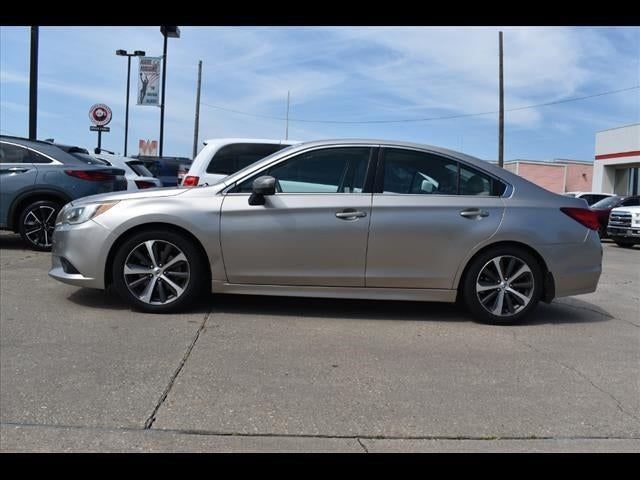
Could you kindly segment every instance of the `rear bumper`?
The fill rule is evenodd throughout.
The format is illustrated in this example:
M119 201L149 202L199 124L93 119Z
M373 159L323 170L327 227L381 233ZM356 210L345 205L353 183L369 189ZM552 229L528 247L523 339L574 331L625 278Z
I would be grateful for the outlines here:
M537 245L533 246L543 257L552 276L555 289L555 297L559 297L590 293L595 291L602 271L602 246L597 232L590 230L584 243L572 244Z

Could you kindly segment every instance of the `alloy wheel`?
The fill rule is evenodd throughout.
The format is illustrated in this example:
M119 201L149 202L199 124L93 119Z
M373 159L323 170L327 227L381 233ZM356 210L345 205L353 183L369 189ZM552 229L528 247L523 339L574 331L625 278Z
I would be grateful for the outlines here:
M24 228L24 234L31 243L41 248L50 248L52 245L52 237L55 226L56 209L50 206L45 205L41 205L27 212L23 222Z
M527 263L518 257L507 255L495 257L486 263L480 271L476 280L476 294L483 308L491 314L502 317L512 316L520 312L531 302L534 292L534 276L531 269Z
M162 240L148 240L137 245L128 255L125 261L123 271L126 286L133 295L141 301L153 305L165 305L174 301L181 297L187 287L190 277L190 268L188 260L182 250L172 243Z

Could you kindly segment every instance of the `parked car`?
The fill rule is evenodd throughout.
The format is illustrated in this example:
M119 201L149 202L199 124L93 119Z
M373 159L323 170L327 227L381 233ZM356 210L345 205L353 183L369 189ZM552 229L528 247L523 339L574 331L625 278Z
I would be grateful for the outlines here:
M599 223L599 234L601 238L607 238L607 227L611 210L614 208L622 206L636 206L640 205L640 196L630 196L626 197L616 195L607 197L597 202L590 207L597 215Z
M197 155L182 182L183 186L213 185L222 179L266 157L287 147L301 142L267 139L225 138L205 140L204 147Z
M147 156L134 156L131 158L135 158L143 162L145 166L152 174L152 175L160 180L164 187L180 185L179 178L179 173L180 169L191 165L192 161L191 159L184 157L170 157L166 156L160 157L155 156L151 157Z
M96 194L123 190L127 188L123 170L96 164L88 164L48 142L42 141L33 141L23 138L2 135L0 141L0 229L11 230L19 233L30 248L45 251L51 249L51 237L54 229L56 216L63 205L75 199Z
M616 244L622 247L631 248L636 244L640 244L640 206L626 206L612 209L610 215L607 230L609 237L613 239Z
M578 198L580 198L586 201L589 206L590 206L597 202L601 200L615 195L613 194L594 192L567 192L563 195Z
M164 313L189 306L203 289L223 293L455 302L459 297L479 320L499 324L519 322L541 301L595 291L601 272L602 251L596 215L581 200L557 195L499 167L467 155L428 145L370 140L339 140L302 143L252 164L209 187L163 189L104 195L70 203L60 214L56 226L50 276L68 284L103 289L111 285L132 307L148 312Z
M163 186L160 180L154 176L146 167L144 163L140 160L104 153L97 153L92 156L104 162L108 165L124 169L127 182L127 190L136 190L150 188L158 188Z

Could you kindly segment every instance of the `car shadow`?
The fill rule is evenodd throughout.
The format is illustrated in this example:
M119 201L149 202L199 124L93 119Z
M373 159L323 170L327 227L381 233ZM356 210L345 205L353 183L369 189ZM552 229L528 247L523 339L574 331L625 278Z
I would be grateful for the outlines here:
M0 236L0 249L34 251L30 250L22 239L19 234L6 233L2 233Z
M448 303L378 300L365 300L289 297L249 295L212 294L204 295L196 302L181 313L188 314L234 314L256 316L276 316L365 320L473 322L471 314L461 305ZM514 326L531 326L549 324L591 323L609 320L614 317L596 305L572 297L547 304L541 302L526 320ZM71 302L84 307L128 311L134 315L140 313L130 308L113 290L104 291L82 288L73 292L68 298Z

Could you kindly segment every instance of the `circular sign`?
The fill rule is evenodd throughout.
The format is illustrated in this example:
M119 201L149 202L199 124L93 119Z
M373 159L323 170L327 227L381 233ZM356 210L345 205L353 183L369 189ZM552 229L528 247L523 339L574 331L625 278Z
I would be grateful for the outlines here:
M94 104L90 109L89 113L89 117L92 123L97 126L102 126L106 125L110 122L112 117L112 113L111 108L104 104Z

